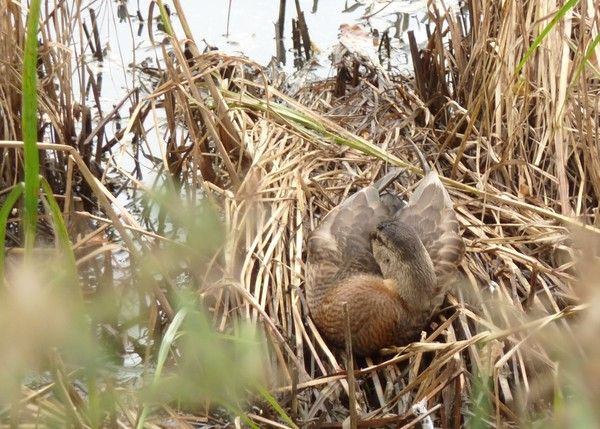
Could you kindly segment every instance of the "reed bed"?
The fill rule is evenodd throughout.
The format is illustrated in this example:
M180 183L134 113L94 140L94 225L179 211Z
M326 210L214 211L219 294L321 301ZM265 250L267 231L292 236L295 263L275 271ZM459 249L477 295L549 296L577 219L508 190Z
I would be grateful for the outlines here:
M473 0L463 14L452 14L430 7L429 44L423 49L412 46L414 77L371 73L373 65L362 62L341 95L337 78L312 83L293 94L271 84L261 67L246 59L198 51L179 1L173 2L186 39L187 52L175 37L163 50L165 63L154 91L134 106L126 130L141 139L149 132L141 126L146 118L166 118L152 126L160 135L157 167L161 178L151 189L126 173L127 185L150 196L141 217L160 220L142 225L137 216L118 204L112 192L91 172L89 158L65 138L39 148L68 160L67 174L80 173L97 207L76 211L65 202L65 215L95 220L93 229L73 240L75 250L95 239L99 242L77 254L80 271L95 273L86 300L131 306L129 291L141 296L133 319L124 321L114 312L92 319L105 340L125 342L138 353L148 374L146 397L131 383L119 384L99 375L98 395L111 403L92 412L93 391L79 392L77 368L51 353L52 382L32 391L29 385L0 416L8 422L68 422L77 426L216 427L495 427L595 425L600 419L595 405L600 401L597 379L600 351L593 338L599 324L593 310L600 295L597 289L599 224L598 93L600 88L595 50L600 20L592 1L582 1L558 14L562 4L521 0L500 4ZM391 168L407 169L395 189L408 195L421 173L410 142L415 143L442 177L453 198L467 248L458 283L418 343L382 350L378 356L357 360L325 344L310 318L304 297L305 242L309 233L332 207ZM114 275L114 262L125 254L129 264L126 288ZM4 158L20 153L19 135L5 135ZM126 330L134 319L148 330L142 344ZM558 22L528 55L529 46L557 15ZM68 181L54 192L68 202L75 188ZM101 155L107 171L124 175L122 166ZM224 345L232 338L252 338L253 347ZM527 54L529 58L521 69L518 62ZM196 321L183 329L183 319ZM195 319L188 315L201 308Z

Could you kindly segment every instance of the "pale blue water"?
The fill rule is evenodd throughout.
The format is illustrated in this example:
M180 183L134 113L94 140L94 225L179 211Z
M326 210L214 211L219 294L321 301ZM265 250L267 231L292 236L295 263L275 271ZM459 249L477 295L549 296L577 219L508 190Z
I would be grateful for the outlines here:
M230 16L228 20L229 0L198 1L194 0L181 0L181 4L200 50L210 45L228 54L245 56L264 66L270 62L276 51L275 38L275 23L278 18L279 0L231 0ZM426 4L426 0L393 0L389 1L371 0L354 1L350 0L327 1L298 0L304 13L313 45L325 54L336 43L340 25L360 23L368 30L377 29L381 34L387 29L392 40L393 54L393 64L400 67L409 63L408 56L406 29L414 30L419 43L426 39L421 20ZM124 69L131 63L140 63L145 60L151 65L156 63L156 58L162 56L150 42L147 23L141 33L137 34L139 22L135 16L128 21L115 24L117 13L115 3L104 3L98 16L103 17L101 29L103 40L110 46L109 59L110 67L104 69L113 81L113 88L131 88L134 76L124 76ZM293 72L293 59L291 35L291 19L297 17L295 1L287 0L284 35L284 45L287 52L286 71ZM139 11L144 18L148 16L149 0L139 0L139 2L125 2L130 15L135 15L139 4ZM172 17L178 37L183 37L183 33L178 25L177 17ZM159 42L165 37L160 31L154 31L155 42ZM158 16L158 9L154 8L154 17Z
M153 83L133 65L155 67L162 62L163 55L160 44L165 38L165 34L157 28L158 7L153 8L154 22L147 23L151 2L147 0L129 1L121 0L117 3L110 1L90 1L90 5L95 8L98 19L101 40L105 55L104 61L99 62L90 57L89 65L94 71L102 73L102 86L101 99L104 115L129 91L136 87L142 88L142 96L151 92ZM424 28L420 21L426 4L424 0L397 0L393 1L365 0L357 2L350 0L327 1L299 0L300 5L304 13L313 45L320 52L318 76L326 77L333 72L328 55L331 49L337 42L340 25L361 23L366 30L377 29L381 34L388 29L393 50L391 63L395 68L410 72L406 30L413 29L419 43L425 40ZM275 27L279 12L279 0L231 0L231 9L228 22L228 7L230 2L226 0L199 1L195 0L181 0L181 5L201 51L209 44L228 54L245 56L261 65L269 63L276 52ZM283 69L288 73L294 72L291 36L291 19L297 17L295 1L287 0L284 35L284 44L288 59ZM122 151L114 160L128 171L132 171L131 155L126 137L123 142ZM121 128L127 125L129 111L127 102L120 110ZM176 33L181 40L184 34L175 15L171 17ZM160 157L160 152L156 150L156 142L148 141L155 155ZM142 158L142 167L147 170L153 167L150 162ZM83 14L89 26L89 15L85 10ZM157 134L151 130L150 138L155 139ZM117 124L109 124L108 132L111 126L116 129ZM166 1L173 14L175 9ZM138 20L138 9L143 21ZM84 102L89 105L93 100L89 99ZM121 13L127 9L128 15Z

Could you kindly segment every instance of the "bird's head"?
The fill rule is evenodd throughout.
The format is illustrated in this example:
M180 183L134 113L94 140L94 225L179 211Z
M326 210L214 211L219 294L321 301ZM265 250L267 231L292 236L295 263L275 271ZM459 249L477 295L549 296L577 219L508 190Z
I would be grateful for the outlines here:
M431 263L429 256L415 230L410 226L398 219L392 219L381 222L371 234L371 239L373 254L375 259L379 265L384 278L397 278L411 269L420 270L428 267Z

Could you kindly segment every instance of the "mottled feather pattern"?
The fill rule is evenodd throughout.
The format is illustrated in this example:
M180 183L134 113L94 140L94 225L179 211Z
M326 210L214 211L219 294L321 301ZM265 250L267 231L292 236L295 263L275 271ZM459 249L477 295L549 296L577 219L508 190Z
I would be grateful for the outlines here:
M464 245L459 233L459 225L449 196L435 173L431 172L422 181L405 206L396 195L388 194L380 196L376 186L370 186L351 196L330 212L310 236L308 242L307 278L306 287L308 303L311 315L324 338L335 346L343 346L345 327L342 310L343 303L347 303L350 317L352 339L355 352L361 355L371 354L383 347L405 343L416 338L430 316L441 304L448 289L451 285L464 251ZM414 229L433 263L437 287L431 289L416 308L411 308L399 293L405 285L398 284L393 289L384 281L381 270L373 254L371 235L381 222L395 217Z
M436 266L446 267L454 271L464 252L464 244L459 232L459 225L450 198L438 177L436 173L429 173L423 181L428 180L427 185L421 188L417 198L412 195L408 205L396 215L404 222L413 227L419 235L432 260L436 262Z
M381 205L377 191L372 187L367 187L348 198L329 213L309 238L308 249L307 298L309 303L309 307L314 308L331 287L356 273L382 275L372 253L369 235L379 222L390 215L387 208Z
M411 197L407 206L395 215L403 221L412 226L418 233L433 262L437 279L437 288L438 296L432 298L433 305L430 311L435 312L442 303L446 294L455 282L456 270L464 254L464 243L460 235L458 221L449 195L435 172L430 172L423 180L415 192Z
M312 316L324 337L331 343L338 347L343 347L344 343L345 322L343 316L343 306L346 302L349 315L354 351L361 355L369 355L386 346L412 340L421 327L414 324L415 317L397 294L384 287L380 278L369 276L354 276L342 287L338 287L325 297L321 303L312 312Z

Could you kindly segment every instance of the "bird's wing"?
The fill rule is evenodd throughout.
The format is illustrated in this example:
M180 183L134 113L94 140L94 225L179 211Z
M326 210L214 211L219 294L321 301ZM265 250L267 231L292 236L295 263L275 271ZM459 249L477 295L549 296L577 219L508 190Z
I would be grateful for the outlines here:
M447 283L448 275L454 275L464 253L464 243L460 234L458 221L449 195L440 180L436 172L430 171L423 179L411 196L407 205L397 213L399 219L413 227L417 232L429 254L434 266L439 286L442 282L442 287L446 288L445 283Z
M381 275L380 269L373 256L370 239L370 234L382 220L390 215L387 206L382 204L378 192L373 186L369 186L351 196L331 211L311 234L308 241L308 254L307 263L309 295L313 295L314 289L319 289L319 295L324 295L329 287L338 283L339 281L357 274L366 274ZM318 288L312 287L319 284Z

